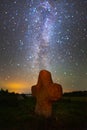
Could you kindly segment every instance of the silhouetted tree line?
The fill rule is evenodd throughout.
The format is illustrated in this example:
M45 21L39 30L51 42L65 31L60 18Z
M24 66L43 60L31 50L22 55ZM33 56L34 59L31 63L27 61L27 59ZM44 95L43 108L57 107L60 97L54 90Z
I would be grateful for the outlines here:
M72 92L67 92L66 94L66 92L62 95L65 96L69 96L74 97L72 96L78 97L83 96L87 97L87 91L74 91Z
M21 100L23 100L29 98L29 97L25 95L27 94L20 94L12 92L10 92L7 90L5 90L1 89L0 92L0 106L4 106L2 105L7 106L17 106ZM75 96L76 97L81 97L82 96L87 97L87 91L76 91L72 92L64 93L63 96L69 97L67 96L71 97Z
M5 90L1 89L0 92L0 105L9 106L17 106L18 104L18 95L20 95L13 92L11 93L7 91L9 90Z

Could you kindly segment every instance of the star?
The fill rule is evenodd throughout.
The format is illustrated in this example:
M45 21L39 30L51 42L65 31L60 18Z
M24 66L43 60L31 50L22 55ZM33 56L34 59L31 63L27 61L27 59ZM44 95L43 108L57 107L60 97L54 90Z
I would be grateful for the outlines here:
M7 82L18 82L23 83L25 88L23 92L28 92L33 84L36 84L38 74L40 70L45 69L52 72L53 77L54 81L57 81L62 84L64 91L73 90L87 90L87 63L87 43L86 45L87 39L87 15L86 10L87 2L86 0L82 1L73 1L63 0L59 1L53 0L55 1L49 0L27 0L21 1L15 0L11 1L7 0L8 1L1 1L0 6L0 63L0 86L4 85L8 90ZM19 93L21 90L19 87ZM84 79L84 82L81 81Z

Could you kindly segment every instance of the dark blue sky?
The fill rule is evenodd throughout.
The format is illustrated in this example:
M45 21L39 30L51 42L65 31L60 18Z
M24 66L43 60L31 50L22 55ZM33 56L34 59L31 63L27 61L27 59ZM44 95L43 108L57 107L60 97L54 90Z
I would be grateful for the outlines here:
M66 91L83 90L87 90L87 0L75 0L77 1L71 0L22 0L24 1L16 0L1 0L0 3L0 86L10 91L21 92L30 92L31 86L37 82L38 74L41 69L46 69L51 72L54 82L58 82L63 86L63 90Z

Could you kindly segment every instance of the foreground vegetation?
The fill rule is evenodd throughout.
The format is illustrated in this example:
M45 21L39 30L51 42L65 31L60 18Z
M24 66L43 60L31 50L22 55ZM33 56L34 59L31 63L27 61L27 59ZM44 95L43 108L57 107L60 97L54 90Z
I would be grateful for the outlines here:
M34 114L35 100L33 97L28 97L25 95L20 95L13 93L8 93L8 91L3 91L3 89L0 93L0 130L86 130L87 128L87 97L85 96L74 96L64 95L63 98L59 101L55 102L53 105L53 113L51 118L45 119L44 117L40 117Z

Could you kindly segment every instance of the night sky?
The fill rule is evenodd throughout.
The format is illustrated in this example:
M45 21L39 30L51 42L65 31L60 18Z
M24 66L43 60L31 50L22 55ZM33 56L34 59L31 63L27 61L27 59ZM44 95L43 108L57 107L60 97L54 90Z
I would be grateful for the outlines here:
M61 84L64 92L66 91L87 90L87 0L0 0L0 88L7 89L10 91L26 93L29 93L32 85L36 84L38 76L40 70L46 69L52 73L52 77L54 81Z

